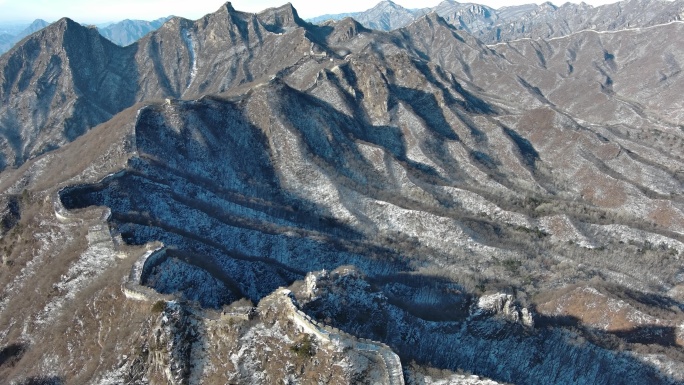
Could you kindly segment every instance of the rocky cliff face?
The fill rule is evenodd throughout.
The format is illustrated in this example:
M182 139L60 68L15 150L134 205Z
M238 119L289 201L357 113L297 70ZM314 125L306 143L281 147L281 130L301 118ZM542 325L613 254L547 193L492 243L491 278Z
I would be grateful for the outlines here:
M684 222L681 167L682 118L675 90L681 89L677 69L684 48L663 38L679 31L679 24L612 33L587 32L549 41L524 41L488 46L432 13L391 34L369 30L350 18L318 27L301 21L290 4L255 14L240 13L229 4L195 22L176 18L131 46L121 48L66 19L3 56L7 108L2 117L49 99L35 92L33 78L51 70L37 65L53 59L67 63L53 81L66 91L53 101L58 107L88 102L84 108L44 110L57 126L38 126L26 112L15 117L16 146L6 146L7 155L28 147L0 177L4 197L0 313L2 356L0 375L18 381L44 378L80 383L204 383L208 381L267 384L286 379L291 382L396 383L430 377L437 369L446 381L462 369L498 381L520 383L681 383ZM82 129L72 138L63 135L78 117ZM57 32L68 37L60 48L50 41ZM57 147L37 157L40 142ZM602 318L586 310L594 306L605 308Z

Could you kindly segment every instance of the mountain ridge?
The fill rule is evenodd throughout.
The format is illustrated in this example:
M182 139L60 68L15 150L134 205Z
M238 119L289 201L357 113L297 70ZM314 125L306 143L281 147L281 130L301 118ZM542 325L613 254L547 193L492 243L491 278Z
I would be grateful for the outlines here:
M127 19L116 23L112 23L104 27L98 27L98 31L109 40L118 45L125 46L130 44L138 40L148 33L159 28L164 22L168 20L171 16L150 21L140 20L131 20ZM50 23L40 19L37 19L22 31L16 34L2 34L0 38L0 54L7 52L22 39L48 26Z
M357 18L366 27L385 30L391 30L406 26L413 20L427 13L436 12L457 28L467 31L486 43L491 44L524 38L549 38L562 36L585 29L606 30L618 30L626 28L643 27L661 24L679 20L684 12L684 5L681 1L639 0L625 0L615 3L593 7L584 3L566 3L558 7L548 2L538 5L534 4L504 7L497 9L472 3L462 3L452 0L446 0L434 7L412 10L402 9L403 14L407 17L399 18L393 23L379 21L390 16L391 12L382 10L389 8L384 1L366 11L348 14L328 15L311 19L314 22L322 22L324 17L335 19L351 16Z
M151 21L139 20L133 20L127 19L107 26L103 28L98 28L99 32L105 37L116 44L122 46L126 46L131 44L138 40L147 34L159 28L164 23L169 20L172 16L169 16Z

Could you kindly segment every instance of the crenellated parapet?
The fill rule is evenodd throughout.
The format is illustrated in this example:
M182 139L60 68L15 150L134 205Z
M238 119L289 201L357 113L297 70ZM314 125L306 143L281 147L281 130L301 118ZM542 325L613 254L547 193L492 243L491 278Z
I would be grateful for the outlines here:
M324 324L313 319L308 315L299 309L293 302L290 290L283 289L279 292L284 299L291 318L303 331L314 335L325 343L330 343L337 346L375 353L385 365L385 383L391 385L404 385L404 380L401 362L399 357L390 347L383 343L367 339L360 339L339 329Z
M159 243L154 245L150 245L148 250L139 257L133 265L127 279L122 285L122 290L127 298L140 301L151 301L162 300L166 298L153 289L142 285L142 278L145 266L149 262L154 262L154 260L161 258L165 256L165 250L163 244Z

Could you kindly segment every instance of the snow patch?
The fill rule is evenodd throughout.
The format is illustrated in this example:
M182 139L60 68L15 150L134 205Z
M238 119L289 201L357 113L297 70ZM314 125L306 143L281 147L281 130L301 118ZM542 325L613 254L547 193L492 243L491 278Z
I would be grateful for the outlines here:
M197 67L198 69L197 60L197 56L196 54L194 37L190 31L186 29L181 29L181 35L185 43L188 50L189 60L191 68L190 77L187 87L190 87L194 80L197 74Z

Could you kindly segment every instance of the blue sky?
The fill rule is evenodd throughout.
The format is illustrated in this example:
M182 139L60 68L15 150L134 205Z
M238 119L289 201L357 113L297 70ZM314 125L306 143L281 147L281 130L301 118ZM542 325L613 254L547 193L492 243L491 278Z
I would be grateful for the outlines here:
M0 21L31 21L37 18L41 18L51 22L65 16L82 23L97 23L130 19L139 19L150 20L170 15L182 16L191 19L197 19L206 14L213 12L226 2L223 0L186 0L180 1L170 0L0 0ZM307 18L324 14L362 11L368 9L370 4L374 4L378 1L360 0L331 1L319 0L290 0L302 17ZM242 11L255 12L268 8L284 4L288 0L235 0L231 2L235 8ZM394 2L408 8L417 8L436 6L442 0L394 0ZM470 1L498 8L502 6L536 2L528 0L485 0L477 1ZM617 0L583 0L587 3L597 5L614 2ZM562 4L559 0L555 4Z

